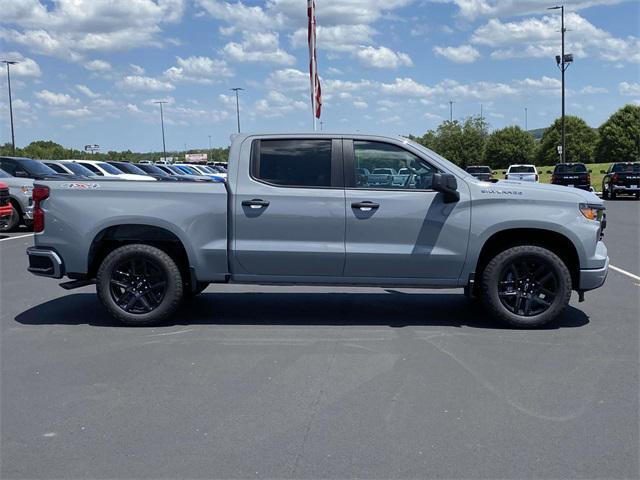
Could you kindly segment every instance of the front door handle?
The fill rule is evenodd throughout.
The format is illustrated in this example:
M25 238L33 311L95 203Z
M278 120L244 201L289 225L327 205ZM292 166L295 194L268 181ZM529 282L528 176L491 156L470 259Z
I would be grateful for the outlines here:
M364 201L362 202L355 202L351 204L351 207L355 209L359 209L360 211L367 212L379 208L379 204L369 201Z
M271 202L260 199L254 199L250 200L246 200L242 201L242 206L249 207L253 209L258 209L268 207L270 203Z

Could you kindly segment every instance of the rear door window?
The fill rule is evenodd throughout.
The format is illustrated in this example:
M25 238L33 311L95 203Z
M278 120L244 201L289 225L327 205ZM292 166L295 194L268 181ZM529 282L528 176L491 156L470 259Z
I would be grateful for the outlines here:
M273 185L291 187L331 187L332 169L332 139L289 139L287 140L261 140L255 143L252 158L252 175L256 179Z

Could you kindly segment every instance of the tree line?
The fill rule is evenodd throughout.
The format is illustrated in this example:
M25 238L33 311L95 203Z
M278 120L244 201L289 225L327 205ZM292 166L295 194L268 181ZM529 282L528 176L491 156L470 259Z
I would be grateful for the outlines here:
M489 133L489 124L480 116L473 116L461 121L445 121L438 126L436 130L429 130L422 137L408 136L413 140L433 150L444 157L462 167L470 165L487 165L495 169L505 168L512 164L554 165L560 158L557 148L561 143L561 119L557 119L545 130L539 142L528 132L517 126L509 126ZM566 162L601 163L620 161L640 161L640 105L626 105L613 114L597 129L590 128L584 120L576 116L565 116Z
M451 161L463 167L470 165L487 165L495 169L505 168L514 163L531 163L539 165L553 165L559 161L557 147L561 142L561 122L558 118L545 130L539 142L529 133L516 126L509 126L489 133L489 125L484 118L473 116L461 121L445 121L434 130L430 130L420 137L409 135L408 137L431 149ZM626 105L613 114L597 130L590 127L578 116L565 116L566 146L566 162L603 163L618 161L640 161L640 105ZM25 147L16 149L16 156L40 159L88 159L138 162L142 160L158 160L163 156L162 152L137 153L130 150L91 154L80 150L66 148L52 141L39 140L31 143ZM197 150L192 150L186 153L207 153L211 161L227 162L229 147ZM0 155L12 155L11 143L0 146ZM167 156L184 159L184 152L167 152Z
M48 159L52 160L69 159L85 159L102 160L123 161L136 163L145 160L150 160L155 161L160 159L164 156L163 152L132 152L131 150L121 151L110 151L102 153L91 153L75 149L69 149L57 143L50 141L38 140L31 143L23 148L16 148L15 155L13 154L11 142L0 146L0 156L17 156L38 159ZM190 150L185 153L207 153L210 161L221 162L227 162L229 147L225 148L219 148ZM167 157L184 158L184 152L167 152Z

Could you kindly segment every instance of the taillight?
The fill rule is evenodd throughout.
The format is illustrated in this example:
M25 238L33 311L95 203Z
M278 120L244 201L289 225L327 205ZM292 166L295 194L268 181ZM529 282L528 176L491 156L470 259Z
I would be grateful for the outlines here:
M36 233L43 232L45 225L44 211L40 208L40 202L48 198L50 194L50 189L46 186L35 185L33 189L32 196L34 202L33 217L33 231Z
M539 175L537 174L535 174L535 181L538 181L539 179Z
M615 182L617 182L619 178L618 174L616 173L614 173L612 177L612 181Z

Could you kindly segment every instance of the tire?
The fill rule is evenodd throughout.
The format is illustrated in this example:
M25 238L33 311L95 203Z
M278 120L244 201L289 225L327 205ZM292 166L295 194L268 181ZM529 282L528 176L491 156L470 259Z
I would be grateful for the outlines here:
M12 232L19 227L21 218L19 213L12 204L12 213L11 220L4 225L5 226L0 227L0 232Z
M180 271L174 260L164 251L146 244L129 244L113 250L102 262L98 270L96 281L96 289L99 298L109 313L123 324L131 326L150 326L159 324L167 320L180 305L183 295L183 283Z
M616 200L617 196L616 192L613 190L611 190L610 195L610 199L612 200Z
M609 194L608 187L607 189L605 185L603 182L602 191L602 198L608 200L609 198Z
M189 286L185 286L184 296L186 299L195 297L201 293L209 286L209 282L197 282L196 287L193 291Z
M483 303L493 315L505 325L518 328L536 328L544 326L556 318L568 304L571 296L572 282L570 273L566 265L557 255L543 247L531 245L524 245L510 248L497 254L487 265L482 273L481 295ZM551 301L546 300L551 297Z

